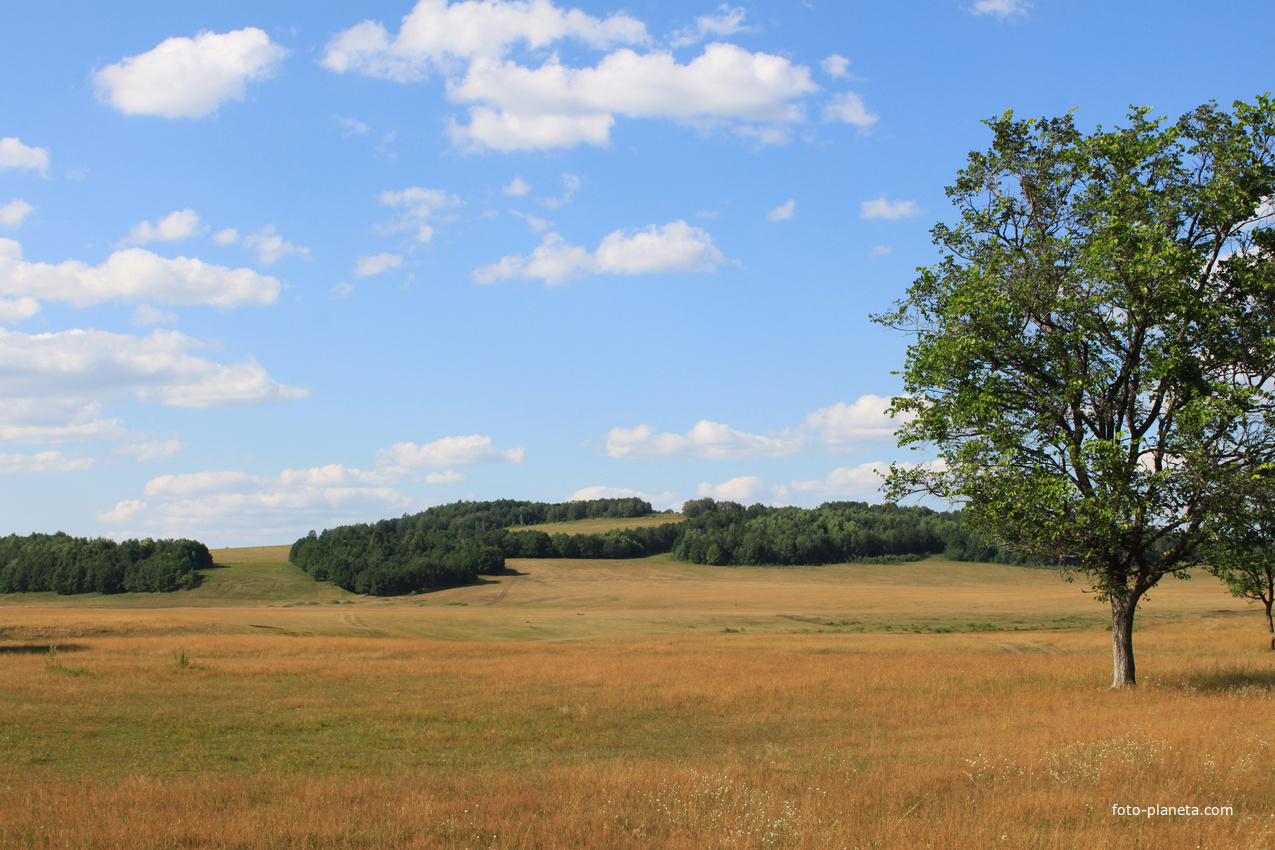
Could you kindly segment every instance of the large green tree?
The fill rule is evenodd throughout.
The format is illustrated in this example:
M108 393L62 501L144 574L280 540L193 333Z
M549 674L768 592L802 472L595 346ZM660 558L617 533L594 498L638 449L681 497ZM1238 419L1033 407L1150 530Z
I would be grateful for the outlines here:
M1162 579L1199 563L1206 521L1235 477L1275 458L1275 254L1270 198L1275 192L1275 104L1268 94L1228 112L1208 103L1171 124L1135 108L1124 128L1083 133L1071 118L988 120L994 139L988 152L974 152L948 192L961 221L931 231L943 261L922 271L894 310L873 320L913 335L895 411L905 416L899 444L932 447L940 460L920 467L894 466L886 486L891 499L921 491L965 506L965 520L1006 547L1085 576L1112 609L1113 688L1136 685L1132 632L1137 603Z
M1202 550L1210 572L1222 579L1234 596L1264 603L1267 632L1271 635L1271 649L1275 652L1275 618L1271 612L1275 602L1275 467L1261 467L1233 482L1222 496L1219 506L1207 522L1208 536Z

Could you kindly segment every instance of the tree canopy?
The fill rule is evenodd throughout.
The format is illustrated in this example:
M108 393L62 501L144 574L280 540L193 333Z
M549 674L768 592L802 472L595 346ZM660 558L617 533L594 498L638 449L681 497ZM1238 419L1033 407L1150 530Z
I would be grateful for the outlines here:
M931 230L943 260L922 271L894 310L873 320L913 335L894 411L905 416L899 444L935 447L938 463L893 467L886 489L892 499L920 491L964 506L965 521L1007 547L1084 574L1112 608L1113 688L1136 684L1131 632L1137 603L1158 581L1198 563L1205 523L1237 476L1275 457L1271 380L1275 373L1275 234L1271 226L1275 188L1275 105L1268 94L1226 112L1209 102L1171 124L1134 108L1127 127L1083 133L1070 115L1041 120L1017 120L1011 112L986 122L994 135L990 150L972 153L947 193L960 215L960 222Z

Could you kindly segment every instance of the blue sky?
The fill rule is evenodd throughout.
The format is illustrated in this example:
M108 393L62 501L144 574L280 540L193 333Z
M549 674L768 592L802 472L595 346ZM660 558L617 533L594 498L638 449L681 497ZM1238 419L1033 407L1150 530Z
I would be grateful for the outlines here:
M812 506L832 498L877 501L875 468L926 458L894 447L884 401L897 391L907 341L867 320L901 296L918 268L938 261L927 230L954 217L943 191L969 152L990 143L982 120L1005 111L1049 117L1074 108L1081 127L1118 125L1133 103L1173 118L1210 99L1226 104L1267 91L1275 6L1247 3L938 0L887 3L768 0L727 4L401 0L397 2L64 2L7 8L0 34L0 480L0 532L199 538L214 546L288 542L309 529L392 516L459 499L519 498L549 501L640 493L661 509L700 496Z

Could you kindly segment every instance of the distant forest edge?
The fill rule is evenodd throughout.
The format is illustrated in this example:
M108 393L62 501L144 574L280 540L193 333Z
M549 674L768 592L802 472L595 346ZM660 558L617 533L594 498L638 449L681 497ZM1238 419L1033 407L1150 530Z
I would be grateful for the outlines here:
M86 593L165 592L194 587L198 582L198 571L212 566L212 557L204 543L187 539L168 540L132 539L119 542L105 538L76 538L60 532L56 534L11 535L0 539L0 593L53 592L63 595Z
M510 530L520 526L591 518L648 516L654 513L650 503L637 499L608 499L551 504L505 500L494 502L461 502L375 523L336 527L301 538L291 548L289 560L315 578L357 593L393 595L470 583L479 576L503 572L506 558L622 559L664 554L696 564L741 566L810 565L851 562L901 563L940 553L953 560L982 560L1017 563L961 527L959 512L939 512L928 508L831 501L815 509L750 506L708 498L688 501L683 508L684 521L591 534L573 534Z

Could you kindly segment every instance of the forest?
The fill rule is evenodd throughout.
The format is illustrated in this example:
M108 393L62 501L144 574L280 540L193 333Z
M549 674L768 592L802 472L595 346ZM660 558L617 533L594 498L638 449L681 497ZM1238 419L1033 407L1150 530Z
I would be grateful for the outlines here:
M655 513L649 503L636 499L582 501L557 504L509 501L456 503L397 518L312 532L292 545L289 560L316 578L358 593L394 595L473 582L479 575L503 572L506 558L625 559L666 553L679 560L708 565L814 565L849 562L898 563L940 553L953 560L1016 562L962 527L959 512L938 512L928 508L831 501L815 509L750 506L708 498L686 502L683 509L685 520L595 534L547 533L539 529L516 530L521 525L599 517L638 517Z
M127 592L164 592L191 588L198 583L198 571L212 566L212 557L204 543L187 539L166 540L130 539L119 543L107 538L79 538L60 532L53 534L11 535L0 539L0 593L51 592L66 595L94 592L108 594Z

